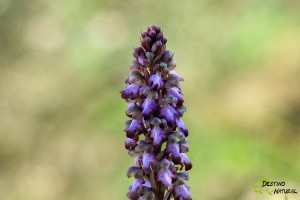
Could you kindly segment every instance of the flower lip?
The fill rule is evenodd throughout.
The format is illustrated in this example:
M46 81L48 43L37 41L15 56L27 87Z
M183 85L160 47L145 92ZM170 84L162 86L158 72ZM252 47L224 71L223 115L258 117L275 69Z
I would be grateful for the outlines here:
M149 81L149 82L151 86L150 88L154 90L158 90L162 89L162 88L164 84L163 80L161 76L161 73L159 72L156 73L150 76Z

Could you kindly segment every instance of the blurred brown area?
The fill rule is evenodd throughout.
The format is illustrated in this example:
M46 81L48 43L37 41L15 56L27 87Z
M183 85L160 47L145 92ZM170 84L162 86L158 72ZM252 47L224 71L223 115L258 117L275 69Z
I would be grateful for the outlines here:
M300 192L300 52L300 2L293 0L282 1L278 0L266 1L251 0L241 1L191 1L167 0L163 1L71 0L59 1L0 0L0 200L29 200L126 199L127 188L134 181L127 178L125 172L133 161L124 148L125 137L123 131L126 105L119 94L129 73L133 47L139 45L139 33L150 24L160 25L169 41L167 46L175 55L177 62L176 71L186 80L182 84L187 110L183 120L189 128L191 145L189 156L194 165L188 182L194 199L224 200L284 199L284 194L270 197L256 194L251 187L263 177L283 181ZM288 195L288 200L299 199L299 195Z

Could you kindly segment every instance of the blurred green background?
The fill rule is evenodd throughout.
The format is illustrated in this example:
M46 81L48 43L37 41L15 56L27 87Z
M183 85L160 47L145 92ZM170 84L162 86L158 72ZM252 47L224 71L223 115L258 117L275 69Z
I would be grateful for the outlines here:
M174 52L177 63L176 71L186 80L181 84L188 110L183 119L190 131L190 158L194 166L190 173L191 194L195 200L227 200L284 199L284 195L268 196L256 194L251 187L264 177L271 180L286 181L286 187L298 189L298 195L288 195L289 200L299 199L300 187L300 11L300 2L296 0L243 1L231 0L182 1L178 0L149 1L141 0L92 0L88 1L78 0L0 0L0 200L107 200L126 199L125 193L133 180L126 177L126 171L133 161L124 148L124 123L127 119L124 112L127 106L119 93L125 86L124 82L129 74L133 48L139 45L140 32L146 29L148 24L161 25L168 40L167 48Z

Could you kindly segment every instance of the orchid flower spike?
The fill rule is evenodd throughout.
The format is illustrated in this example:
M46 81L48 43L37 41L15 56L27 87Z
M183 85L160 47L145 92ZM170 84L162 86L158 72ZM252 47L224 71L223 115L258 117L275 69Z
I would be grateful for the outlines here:
M129 188L127 195L128 199L133 200L167 200L171 199L180 200L191 200L192 198L189 191L190 187L184 182L189 179L187 171L192 168L192 164L186 154L189 151L188 130L181 118L186 110L180 83L183 79L174 70L177 66L172 52L166 49L167 38L165 38L160 26L150 25L145 32L141 32L141 46L134 49L130 75L126 81L127 87L121 91L121 96L129 103L125 114L131 119L126 122L124 131L127 138L125 143L125 147L130 155L135 158L134 166L129 167L127 173L128 177L134 177L135 181Z

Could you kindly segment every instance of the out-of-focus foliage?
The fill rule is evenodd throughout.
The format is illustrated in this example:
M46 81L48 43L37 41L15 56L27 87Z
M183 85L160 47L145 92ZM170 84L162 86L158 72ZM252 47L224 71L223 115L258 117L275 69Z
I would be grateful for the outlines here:
M169 40L168 49L175 52L177 63L176 71L186 79L182 86L188 110L183 119L190 130L190 158L194 165L190 175L191 194L196 199L220 200L285 199L282 195L268 197L254 193L252 188L263 176L271 180L285 181L287 185L300 191L300 14L300 2L295 0L272 0L218 1L214 0L194 1L167 0L163 1L145 0L132 1L102 0L98 1L68 0L63 1L51 0L0 0L0 200L90 200L125 199L127 188L133 180L127 178L125 172L132 161L124 148L125 136L123 132L126 106L119 93L125 86L124 82L129 72L133 48L139 44L139 32L145 29L148 24L156 24L162 27ZM288 195L289 200L298 199L299 195Z

